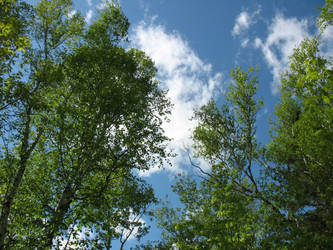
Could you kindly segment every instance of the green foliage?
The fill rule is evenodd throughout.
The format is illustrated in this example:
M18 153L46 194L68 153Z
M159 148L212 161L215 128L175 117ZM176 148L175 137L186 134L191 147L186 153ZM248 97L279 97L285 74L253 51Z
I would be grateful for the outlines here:
M154 212L162 232L163 240L159 242L161 249L176 246L180 249L330 249L333 244L333 174L332 170L333 126L333 78L332 59L325 58L319 54L320 42L320 35L312 39L305 39L290 58L289 69L281 76L281 98L275 109L276 120L271 123L271 142L263 146L258 145L255 138L256 128L256 116L263 102L255 97L258 86L257 77L252 75L254 71L251 67L247 72L238 67L231 71L233 80L230 85L220 109L212 100L195 112L194 119L199 122L193 133L194 147L197 156L205 160L211 169L206 170L191 160L192 165L200 177L181 176L174 188L183 206L182 208L170 208L165 203ZM323 25L322 32L332 20L332 1L327 1L323 8L320 21Z
M226 103L222 105L221 109L218 109L213 101L210 102L195 113L194 119L199 122L193 133L194 146L198 156L202 157L211 164L211 170L207 172L193 162L193 166L198 169L202 176L201 182L185 176L181 177L173 188L179 197L185 208L179 209L173 209L166 206L156 210L155 215L159 222L159 226L164 229L163 236L166 245L176 244L179 249L250 249L255 248L259 245L260 235L260 219L258 212L262 198L260 192L260 187L253 173L254 165L257 158L257 144L255 138L255 117L262 103L259 99L255 98L255 94L258 87L257 76L253 76L254 72L253 67L245 72L239 67L231 71L233 80L225 96Z
M90 46L95 46L93 45L102 46L113 46L111 45L118 42L123 39L127 40L127 34L129 26L129 22L127 18L123 14L120 9L117 5L111 2L106 2L107 8L103 10L98 20L91 24L87 33L86 37Z
M149 204L155 203L153 188L135 175L135 170L147 170L153 165L161 165L168 156L166 149L167 140L161 128L162 120L169 112L170 104L155 78L156 69L152 61L141 51L134 49L126 50L120 46L126 39L129 22L117 5L109 3L107 7L101 11L99 18L89 26L85 24L80 14L70 15L72 9L70 0L40 0L25 25L31 45L19 58L19 66L5 74L9 75L1 88L1 131L2 147L0 161L0 202L1 206L0 231L0 248L30 249L39 248L64 247L85 248L89 247L102 248L111 248L112 239L120 239L124 245L134 227L138 229L137 238L141 237L148 232L148 227L138 219L147 212ZM86 237L78 237L84 233Z
M330 61L319 55L319 44L317 39L303 41L299 48L295 50L290 60L290 68L282 78L281 95L281 100L276 109L277 122L272 128L272 141L270 145L271 159L277 163L276 173L279 177L279 182L288 188L280 191L286 207L298 223L290 226L295 238L295 247L300 248L307 246L313 249L320 249L327 248L332 244L333 224L332 209L333 193L331 188L333 184L332 165L332 141L333 137L332 128L333 108L332 104L333 84L333 72Z
M123 247L134 228L138 229L137 239L145 235L149 229L139 218L149 210L149 205L156 202L152 187L134 173L138 170L146 170L154 165L162 165L169 155L166 149L167 138L163 134L162 121L169 113L170 104L155 78L156 69L151 59L137 49L124 49L121 45L127 41L128 20L114 1L107 2L98 19L87 25L79 13L71 15L72 4L71 0L41 0L34 8L19 0L1 0L0 27L0 136L1 140L0 163L0 249L45 249L66 247L77 248L112 248L112 240L119 239ZM153 212L163 232L163 240L139 246L143 249L270 249L329 249L333 244L333 174L332 169L333 77L332 60L319 55L319 37L305 40L290 58L289 68L282 77L281 97L275 111L276 119L271 128L271 142L263 147L256 141L256 117L263 103L257 97L258 79L253 68L244 71L239 67L231 70L232 80L220 108L212 100L196 111L193 119L199 123L193 132L194 148L197 156L209 163L209 171L190 159L198 177L180 176L173 189L183 204L183 208L170 208L165 204ZM326 0L319 22L323 31L332 21L332 0Z
M11 84L19 78L20 78L20 73L12 72L12 68L17 58L30 47L31 40L27 34L28 27L27 23L28 23L31 16L31 6L21 1L11 0L1 0L0 3L0 68L0 82L1 86L6 85ZM6 90L0 89L0 101L6 94Z
M230 184L222 183L217 184L210 181L202 181L199 185L193 181L185 177L180 179L176 186L175 185L174 190L179 196L184 206L183 210L179 210L165 207L157 210L155 215L159 221L159 226L164 229L164 240L170 245L175 244L181 249L247 249L251 246L255 246L256 238L256 231L255 216L252 211L251 204L251 200L237 192L232 192Z
M333 23L333 1L331 0L326 0L326 1L325 5L321 8L318 9L322 12L321 13L319 17L318 21L319 27L320 25L322 29L325 29L328 25L332 25Z
M27 22L26 18L29 14L29 5L25 4L20 1L12 0L0 0L0 7L1 10L0 15L0 61L9 60L11 56L16 56L17 52L25 50L30 44L30 39L25 35Z

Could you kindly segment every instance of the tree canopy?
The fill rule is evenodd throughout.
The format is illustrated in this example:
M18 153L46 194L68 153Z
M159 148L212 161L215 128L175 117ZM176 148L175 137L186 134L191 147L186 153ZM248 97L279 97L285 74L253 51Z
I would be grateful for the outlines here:
M111 249L114 240L119 240L122 249L134 230L139 240L150 229L140 218L149 211L149 206L157 202L153 188L136 172L163 165L171 155L168 150L168 140L161 126L170 113L171 103L155 78L157 70L153 62L144 52L135 48L127 49L129 23L117 1L107 1L98 18L88 25L78 11L74 14L71 0L40 0L34 7L21 0L0 0L0 213L0 249ZM333 77L332 58L325 57L320 51L321 36L332 22L332 0L327 0L319 18L320 33L315 38L307 38L295 49L289 60L288 68L281 76L280 99L275 108L275 115L270 128L270 142L263 145L258 142L256 135L258 113L264 104L257 92L259 85L258 70L252 66L247 71L238 66L231 70L231 81L220 106L212 100L195 111L193 118L198 124L192 132L194 156L188 156L195 175L180 175L176 184L172 187L182 203L181 208L170 208L166 202L151 213L162 230L162 240L140 245L138 249L330 249L333 245ZM210 169L204 168L196 158L204 159Z
M42 0L34 7L18 1L2 1L4 9L1 25L6 25L7 33L1 35L2 47L1 62L10 65L1 75L1 126L0 187L1 192L0 249L43 248L86 247L90 246L111 248L112 240L120 238L124 229L138 228L137 238L147 233L146 225L137 220L130 220L134 216L141 216L155 200L152 188L136 175L135 170L144 170L162 163L167 156L166 145L167 139L163 134L161 123L168 113L170 104L155 78L156 69L152 61L141 51L134 49L126 50L120 45L126 42L129 23L117 4L109 2L101 12L99 18L90 25L86 25L79 13L71 15L72 5L71 0ZM15 57L17 61L10 61L10 57ZM31 12L30 16L24 15L27 11Z
M166 203L157 209L154 214L162 231L163 239L155 244L159 250L174 247L181 249L330 249L333 244L333 192L332 151L333 145L332 114L333 79L332 58L325 58L320 52L320 33L317 37L305 39L294 51L289 60L288 70L281 76L280 100L275 109L275 115L270 131L271 141L265 145L260 145L256 139L256 119L258 111L263 104L256 94L258 83L253 67L245 71L239 67L231 71L232 80L224 97L224 102L219 108L213 100L195 112L194 119L199 123L193 132L194 147L196 156L206 160L211 169L205 170L195 159L189 158L194 170L194 176L182 175L173 189L178 194L183 207L179 208L170 208ZM322 11L319 21L323 32L332 21L332 1L327 1Z

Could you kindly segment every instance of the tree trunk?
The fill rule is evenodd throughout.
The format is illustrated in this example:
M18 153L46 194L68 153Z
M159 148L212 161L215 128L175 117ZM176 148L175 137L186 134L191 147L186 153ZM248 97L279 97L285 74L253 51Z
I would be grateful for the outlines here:
M23 134L21 150L20 155L20 161L19 168L16 174L12 184L9 184L2 207L2 210L0 218L0 250L4 249L5 244L5 240L8 228L8 221L12 204L23 177L26 167L27 162L32 152L36 146L42 134L43 130L41 128L36 138L29 148L29 139L31 131L30 132L31 112L31 107L29 107L26 113L27 117Z
M2 211L0 219L0 250L4 249L5 239L7 233L8 225L8 221L10 213L12 203L16 194L18 188L21 182L26 166L26 160L22 162L21 163L20 167L15 177L11 190L5 195L5 199L2 207Z
M45 238L45 246L46 250L51 248L53 244L53 240L56 236L60 228L60 226L63 221L64 217L68 210L74 196L75 191L72 186L72 182L70 180L66 185L65 189L63 191L61 198L53 215L46 231L47 232Z

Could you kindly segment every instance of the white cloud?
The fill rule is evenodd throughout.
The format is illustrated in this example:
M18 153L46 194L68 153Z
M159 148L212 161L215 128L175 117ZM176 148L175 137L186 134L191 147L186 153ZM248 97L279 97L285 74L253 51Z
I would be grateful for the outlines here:
M239 15L236 19L235 24L233 28L232 33L234 35L238 35L242 33L244 31L248 29L251 23L250 15L245 11L244 11L239 14Z
M295 18L285 18L282 14L277 14L268 29L269 33L265 41L264 41L259 38L255 38L255 47L259 48L262 50L265 59L271 69L271 72L273 76L272 89L273 94L278 94L278 87L280 83L280 76L282 72L286 69L288 62L289 57L292 53L294 48L300 44L305 37L309 36L308 29L308 22L305 20L299 20Z
M69 18L71 18L78 12L75 10L73 10L69 12L68 15Z
M88 10L87 14L86 12L85 21L87 23L89 23L92 17L93 11L92 10Z
M241 47L243 47L243 48L247 46L249 42L249 40L250 39L247 38L243 39L241 43Z
M251 13L250 13L246 11L242 11L237 17L235 21L235 24L232 31L232 35L235 36L241 35L243 33L247 30L248 30L251 25L255 23L255 17L261 12L261 8L260 4L258 8L255 12Z
M190 47L186 41L177 32L168 33L163 26L152 24L141 23L134 28L134 34L131 38L133 45L145 51L147 55L151 57L158 69L158 77L163 87L169 90L168 95L174 105L171 117L171 122L163 124L166 135L173 139L169 146L178 155L173 161L172 167L166 167L167 170L175 172L181 171L181 164L188 163L187 154L184 149L184 146L188 146L192 144L191 137L191 131L195 126L197 122L188 120L193 116L193 110L203 105L217 93L217 87L221 85L222 73L213 74L212 66L202 61ZM140 174L147 176L160 170L156 167L149 170Z
M331 25L332 26L328 26L324 31L321 38L322 43L320 48L321 50L321 54L326 57L333 57L333 26Z
M146 224L145 220L142 219L140 215L135 214L131 212L130 217L129 215L128 221L134 224L129 225L129 227L128 229L120 226L116 227L116 232L120 233L122 236L122 240L126 240L129 241L135 239L136 236L138 235L139 229L142 226L146 226Z
M88 5L88 6L92 6L92 0L86 0Z
M68 230L69 235L65 236L66 237L60 236L56 237L53 241L53 246L58 246L56 247L52 247L52 250L55 249L72 249L77 248L77 244L81 241L94 238L94 232L91 232L91 230L87 228L83 227L84 228L79 229L77 225L71 225L69 229Z
M71 225L68 230L68 234L65 236L60 236L56 237L53 241L53 245L58 247L54 247L51 249L77 249L78 245L77 244L82 241L83 242L86 240L94 240L94 239L99 241L95 229L90 229L86 227L82 227L80 228L76 225ZM129 228L125 228L121 226L118 226L115 228L116 232L121 234L122 240L129 241L135 239L139 231L139 227L146 227L146 220L142 219L140 214L135 214L131 209L130 211L128 219L129 224ZM121 213L121 211L118 212Z

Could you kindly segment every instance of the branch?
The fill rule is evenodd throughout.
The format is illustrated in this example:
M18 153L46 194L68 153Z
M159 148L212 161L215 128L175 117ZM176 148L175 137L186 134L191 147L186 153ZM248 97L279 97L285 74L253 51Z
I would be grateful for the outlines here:
M30 148L27 149L27 155L29 156L32 152L36 146L39 141L39 140L42 135L44 131L43 128L40 128L39 132L38 132L37 136L34 141L31 145Z
M279 208L275 206L272 202L265 198L261 196L259 192L256 190L253 194L253 191L247 188L239 183L236 180L232 181L244 191L244 192L239 191L241 190L235 190L242 193L245 195L250 197L261 201L268 205L277 213L281 216L283 217L285 222L294 222L294 221L288 218L285 218L283 214L281 212Z

